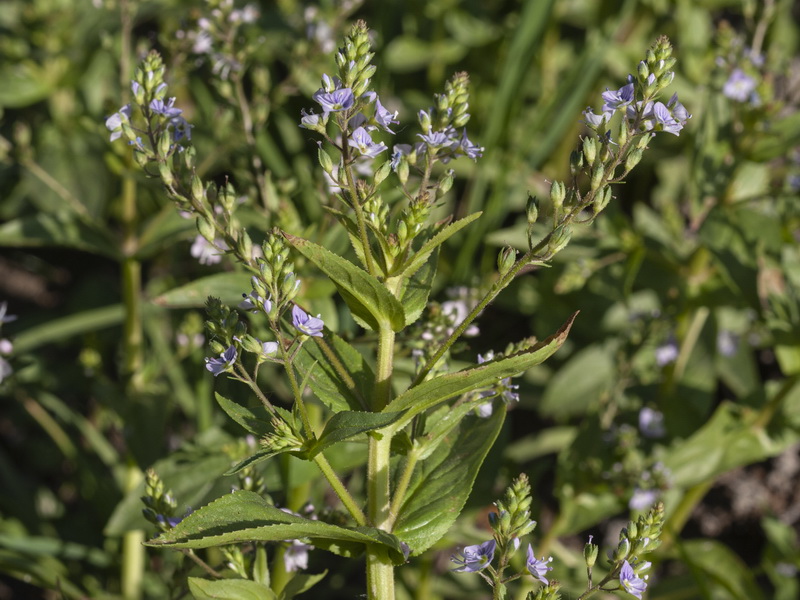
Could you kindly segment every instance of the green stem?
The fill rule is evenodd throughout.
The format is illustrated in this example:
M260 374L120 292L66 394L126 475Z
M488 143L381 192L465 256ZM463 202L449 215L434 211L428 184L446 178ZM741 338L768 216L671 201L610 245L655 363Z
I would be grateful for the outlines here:
M349 158L349 151L347 145L343 145L342 151L343 157L342 162L345 175L348 192L351 199L351 205L355 213L359 232L359 238L363 249L363 253L367 270L371 275L375 275L375 267L372 252L367 233L367 227L359 197L357 191L355 180L351 168L348 164Z
M333 469L323 454L321 453L315 456L314 461L346 508L350 514L359 526L363 526L367 525L367 521L366 517L361 509L350 494Z
M406 457L406 461L396 487L390 509L390 519L389 523L392 528L396 520L405 497L406 492L410 483L413 472L418 460L417 452L412 449Z

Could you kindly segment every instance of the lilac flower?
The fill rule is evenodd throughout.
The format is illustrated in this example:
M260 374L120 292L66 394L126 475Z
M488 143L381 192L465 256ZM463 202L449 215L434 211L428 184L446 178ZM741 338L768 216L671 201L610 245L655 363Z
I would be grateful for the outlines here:
M324 321L318 317L313 317L308 314L298 306L294 304L292 311L292 320L294 327L304 334L307 335L317 337L323 337Z
M435 132L430 132L427 134L416 134L427 144L432 147L437 148L450 144L452 140L446 131L439 131Z
M210 244L202 235L197 235L190 249L191 256L197 259L201 264L210 265L220 263L222 255L221 250L227 250L227 246L224 241L216 240L214 245Z
M723 330L718 333L716 342L718 351L724 356L729 357L736 354L738 347L738 336L727 330Z
M583 122L592 129L596 130L607 125L614 113L614 111L609 111L605 110L599 115L595 114L589 106L583 113L585 119Z
M184 517L168 517L161 514L156 514L156 520L161 524L165 524L172 528L176 526L182 521Z
M526 567L533 577L545 584L549 583L548 579L544 576L553 568L547 563L552 562L553 558L552 557L539 559L536 559L531 545L529 543L527 551L527 556Z
M130 103L124 106L117 112L106 119L105 125L109 131L111 131L110 141L114 141L122 136L122 126L123 122L129 122L132 115L132 108Z
M162 115L171 119L180 116L183 111L180 109L174 107L175 97L167 99L169 100L165 103L163 99L154 99L150 102L149 107L152 112L156 114Z
M391 130L389 126L392 124L399 124L399 120L397 118L398 114L397 110L393 113L391 112L382 105L378 96L375 92L370 91L365 93L362 97L366 97L370 102L375 102L375 122L383 129L387 132L394 134L395 132Z
M674 362L678 358L679 352L677 344L674 340L670 340L667 342L659 346L655 349L655 358L658 365L662 367Z
M353 92L350 88L344 88L326 92L321 89L313 94L313 99L320 104L323 109L325 115L331 112L337 112L349 109L355 104L355 98Z
M469 158L475 161L483 155L484 148L472 143L467 137L466 127L463 131L462 138L459 145L463 153Z
M3 338L4 339L0 339L0 355L10 355L13 351L13 345L11 341L7 339Z
M757 84L754 78L746 74L742 69L736 68L732 72L723 87L722 91L725 96L735 101L743 103L751 100L755 91Z
M682 127L691 116L682 104L678 100L677 92L676 94L675 92L667 104L667 108L671 111L673 117Z
M625 591L641 600L643 594L646 589L647 584L645 579L642 579L637 576L627 560L624 562L619 575L620 584Z
M488 402L478 406L477 411L477 416L480 418L486 418L490 417L493 413L493 406L492 402Z
M636 487L629 501L629 508L632 510L638 510L640 511L645 510L653 506L659 495L657 490L651 489L643 489Z
M295 572L302 569L307 569L308 565L308 552L313 546L304 543L298 540L292 540L288 548L285 549L284 556L284 564L287 572Z
M11 315L7 314L8 304L7 300L0 303L0 325L11 322L17 319L17 315Z
M638 417L640 431L645 437L652 438L660 438L665 434L664 417L661 412L644 406L640 411Z
M513 390L518 390L519 385L512 385L510 376L499 381L493 388L480 392L481 397L488 397L499 396L504 402L509 403L513 401L519 402L519 394ZM490 361L494 359L494 355L493 351L489 351L485 356L478 354L478 364L482 364Z
M653 115L655 118L655 124L658 129L664 131L671 133L677 136L683 127L684 124L677 121L673 116L667 106L660 102L656 102L653 107Z
M205 358L206 368L216 377L221 373L230 370L237 357L237 353L235 347L231 345L221 354L219 358Z
M277 342L271 341L267 342L262 342L262 350L261 357L266 358L276 354L278 350L278 346Z
M364 127L358 127L352 134L348 141L348 145L358 150L363 155L373 158L387 149L387 148L383 142L377 143L373 142L371 137Z
M192 52L196 54L207 54L213 49L213 36L207 31L201 30L196 34L192 48Z
M399 166L403 156L408 156L411 152L411 146L407 144L394 144L390 165L392 170L396 172L398 167Z
M0 358L0 383L14 372L9 362L2 358Z
M629 105L634 99L634 83L629 75L629 83L615 91L606 90L601 95L604 101L603 109L603 113L613 112L622 107Z
M473 545L465 547L462 552L455 554L451 557L451 561L460 566L452 570L455 572L475 572L481 570L487 566L492 562L497 542L493 539L478 545Z

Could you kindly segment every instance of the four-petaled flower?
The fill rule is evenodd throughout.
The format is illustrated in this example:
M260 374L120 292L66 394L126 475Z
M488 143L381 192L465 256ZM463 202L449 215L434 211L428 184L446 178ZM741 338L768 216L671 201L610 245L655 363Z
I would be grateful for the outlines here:
M547 578L544 576L553 568L548 565L553 559L552 557L539 559L536 559L531 544L528 545L526 567L532 576L545 584L549 583Z
M377 143L373 142L372 138L364 127L357 127L348 140L348 145L358 150L363 155L373 158L387 149L383 142Z
M632 595L641 600L643 594L646 589L647 584L645 579L639 578L630 564L626 559L623 563L619 576L620 583L623 589Z
M105 125L111 132L110 141L114 141L122 136L122 122L129 122L132 115L132 108L130 104L127 104L118 111L106 119Z
M284 564L286 572L295 572L308 567L308 550L314 547L297 540L292 540L289 546L285 549L284 556Z
M298 306L294 304L292 311L292 320L294 327L304 334L316 337L323 337L324 322L319 316L315 317L311 316Z
M349 109L355 104L355 98L353 92L350 88L343 88L327 92L321 89L313 94L313 99L320 104L323 110L326 115L331 112L337 112Z
M206 368L216 377L221 373L230 370L237 357L237 352L234 346L231 345L221 354L219 358L205 358Z
M614 113L614 110L609 111L604 109L602 114L598 115L593 112L591 108L587 108L583 113L585 118L584 123L592 129L597 129L609 122Z
M420 137L430 146L437 148L450 144L453 138L445 131L438 131L436 132L430 132L427 134L416 134Z
M724 96L741 103L754 100L754 95L757 99L757 94L754 93L757 85L755 79L747 74L741 69L738 68L733 70L723 87L722 91Z
M484 148L472 143L467 137L466 127L463 131L462 137L460 143L460 148L467 157L475 161L483 155Z
M492 562L497 542L493 539L478 545L474 545L465 547L462 552L451 556L451 561L460 565L452 571L459 572L476 572L486 567Z
M634 99L634 84L630 75L629 77L629 83L615 91L607 90L601 94L604 101L603 110L604 113L612 112L621 107L629 105Z
M150 110L154 113L164 116L171 119L179 116L183 112L181 109L174 107L174 103L177 98L171 97L165 103L163 99L156 98L152 100L149 105Z
M364 95L370 102L375 101L375 122L386 132L394 134L395 132L391 130L389 126L392 124L399 124L399 120L397 118L398 114L397 110L393 113L391 112L382 105L379 98L375 92L366 92Z

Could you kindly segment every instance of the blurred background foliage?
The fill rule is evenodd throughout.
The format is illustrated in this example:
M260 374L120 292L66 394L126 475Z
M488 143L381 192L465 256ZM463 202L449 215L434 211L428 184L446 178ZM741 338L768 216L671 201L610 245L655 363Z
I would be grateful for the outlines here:
M455 163L458 181L440 209L442 216L484 210L484 217L442 251L435 297L442 303L490 283L500 246L526 247L525 205L529 194L546 198L550 180L568 178L569 155L581 135L580 111L599 106L602 89L617 89L658 34L670 36L678 59L674 88L693 117L679 137L659 136L597 224L577 231L552 268L526 273L479 319L480 333L453 358L473 363L475 355L533 334L546 336L576 310L581 312L562 351L521 378L520 398L482 472L462 521L434 550L399 571L399 598L481 598L480 578L448 574L447 560L455 545L483 540L489 503L519 471L530 475L537 504L537 555L551 553L568 595L579 595L583 579L581 549L588 534L612 542L628 511L660 498L667 505L667 542L656 555L649 598L798 598L800 446L800 112L799 8L792 0L552 0L262 1L243 19L214 18L213 10L231 11L226 1L13 0L0 3L0 297L18 318L1 329L14 350L3 358L12 370L0 383L0 598L181 598L193 564L179 555L142 549L141 541L153 534L141 516L142 470L153 465L183 507L199 506L229 490L236 480L221 476L248 444L213 401L213 384L245 404L249 398L205 372L202 305L209 292L235 303L249 278L226 263L201 264L191 253L196 231L165 199L158 182L136 169L124 144L110 144L103 120L127 100L133 65L152 47L164 54L170 88L191 124L203 177L233 181L243 199L238 215L257 242L275 225L347 253L348 241L325 210L327 185L315 161L316 147L298 124L347 24L363 17L374 32L376 85L386 106L401 113L397 142L413 141L415 114L454 71L469 71L472 86L470 136L486 149L481 161ZM261 474L276 501L304 498L326 505L309 466L288 459L268 463ZM334 288L300 260L304 301L343 335L358 342L362 332L334 300ZM309 571L329 570L325 598L352 597L360 588L361 565L315 553ZM357 483L358 448L336 457ZM751 80L735 89L737 70ZM284 387L274 385L275 398L289 398Z

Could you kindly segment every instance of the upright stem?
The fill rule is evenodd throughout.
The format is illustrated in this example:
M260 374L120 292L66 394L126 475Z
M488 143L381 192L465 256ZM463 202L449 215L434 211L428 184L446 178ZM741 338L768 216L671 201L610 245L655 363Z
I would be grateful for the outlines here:
M385 531L391 531L392 521L390 506L390 464L391 436L378 431L369 441L368 470L368 517L371 525ZM379 341L377 358L375 391L372 409L378 412L389 403L391 395L391 383L395 333L388 324L382 324L379 330ZM394 568L387 554L376 547L367 547L367 584L369 600L394 600Z

